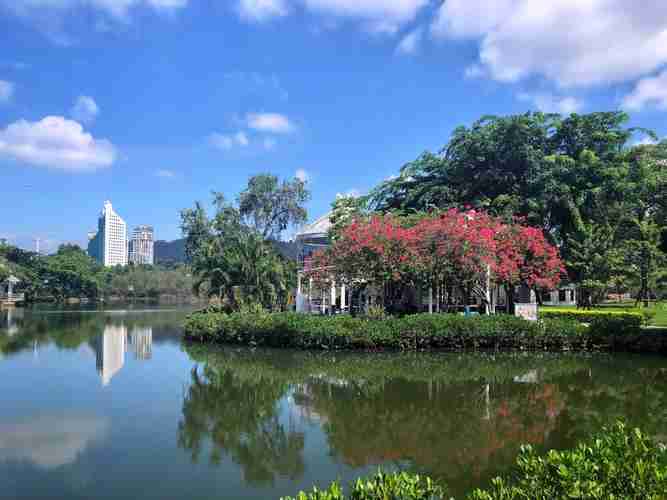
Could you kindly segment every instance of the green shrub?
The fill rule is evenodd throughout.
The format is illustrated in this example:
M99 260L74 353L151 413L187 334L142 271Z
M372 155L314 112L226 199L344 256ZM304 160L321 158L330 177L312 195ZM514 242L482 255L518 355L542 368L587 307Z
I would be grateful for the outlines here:
M289 313L234 313L230 314L200 312L189 315L185 325L186 337L193 340L275 347L290 347L316 349L407 349L416 350L430 348L452 349L475 348L530 348L534 349L584 347L589 340L583 327L576 322L564 320L547 320L540 322L532 322L508 315L466 317L453 314L420 314L401 317L389 317L382 319L356 318L345 315L331 317Z
M588 310L557 308L541 308L539 311L540 318L547 319L566 319L573 320L584 323L591 323L602 318L625 318L623 319L635 318L639 319L641 324L643 317L642 312L626 311L604 310Z
M337 482L332 483L325 491L315 488L309 493L300 492L296 498L290 497L283 498L282 500L412 500L437 500L445 498L445 491L429 478L403 472L397 473L384 473L380 470L375 476L367 479L358 479L351 487L350 493L346 496Z
M494 478L488 490L477 489L467 496L467 500L593 499L636 499L657 500L667 498L667 450L664 445L655 443L638 429L631 429L620 422L609 428L605 428L588 442L582 443L572 450L561 451L551 450L544 456L538 456L530 446L523 446L517 460L517 470L512 478ZM339 483L334 483L326 490L315 489L310 493L300 492L296 498L287 498L286 500L446 500L445 491L427 478L406 473L385 474L381 472L368 480L358 480L352 485L349 495L345 495Z
M469 496L469 500L562 499L572 498L589 499L638 499L655 500L667 498L667 453L664 445L656 445L638 429L628 429L624 423L618 423L606 429L588 443L581 443L574 450L562 451L551 450L543 457L538 457L530 446L523 447L517 461L518 472L514 480L495 478L487 491L476 490Z
M631 335L637 335L641 330L641 326L643 322L642 316L638 314L627 315L609 316L600 316L591 321L589 331L590 335L595 338L608 338L616 336Z

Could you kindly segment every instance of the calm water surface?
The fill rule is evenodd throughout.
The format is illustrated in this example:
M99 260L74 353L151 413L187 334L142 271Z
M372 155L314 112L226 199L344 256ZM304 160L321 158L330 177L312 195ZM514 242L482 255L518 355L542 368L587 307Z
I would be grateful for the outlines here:
M148 310L140 306L108 311L2 310L0 316L0 499L275 499L317 483L323 485L336 478L346 481L381 467L425 472L447 483L456 496L510 469L521 443L532 443L539 448L567 447L621 415L662 440L667 440L667 358L644 356L513 354L348 354L218 348L182 344L180 325L186 310Z

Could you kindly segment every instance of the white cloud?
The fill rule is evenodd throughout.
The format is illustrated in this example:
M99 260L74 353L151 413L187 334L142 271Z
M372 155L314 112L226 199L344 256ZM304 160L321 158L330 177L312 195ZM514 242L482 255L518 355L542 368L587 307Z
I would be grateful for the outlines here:
M107 139L95 139L91 134L84 131L83 127L79 123L60 116L48 116L37 122L30 122L22 119L9 125L4 129L0 131L0 156L6 156L25 163L73 171L84 171L112 165L117 155L114 146Z
M73 463L91 443L104 437L108 432L110 427L108 418L82 415L46 415L24 419L20 421L0 424L0 461L27 461L46 469L50 469Z
M547 113L554 113L569 114L577 112L581 110L584 104L581 99L570 96L558 96L548 93L528 93L524 92L517 95L518 99L524 102L528 102L538 110Z
M238 12L243 19L256 22L263 22L273 18L283 17L287 15L289 10L285 0L239 0L238 7Z
M216 133L213 133L208 136L208 141L210 145L218 149L224 150L228 150L232 148L234 144L233 138L228 135Z
M667 62L667 1L631 2L624 0L447 0L441 6L431 28L434 35L439 37L470 38L480 40L479 61L492 78L500 81L513 82L532 75L544 76L564 87L589 85L632 80L653 71Z
M242 130L234 134L229 134L213 133L208 136L208 141L211 146L221 150L229 150L236 146L245 147L249 145L249 140L247 136Z
M472 79L481 78L486 76L486 72L482 66L478 64L474 64L467 66L464 72L465 79Z
M249 142L249 140L247 136L243 131L238 131L234 136L234 141L239 145L243 147L244 147L248 146Z
M126 19L131 9L140 6L151 8L158 11L170 11L186 7L189 0L0 0L0 5L5 5L16 14L24 16L36 15L39 16L44 16L45 11L71 11L77 9L93 7L99 11L119 19Z
M305 183L306 182L310 179L310 177L308 173L305 169L299 168L301 169L297 169L295 173L295 177Z
M281 133L288 133L293 131L294 127L288 118L284 115L276 113L249 113L246 118L246 121L249 128L262 132Z
M632 92L625 97L622 104L625 109L636 111L643 109L646 106L652 104L661 109L667 109L667 69L658 74L658 75L641 79L636 85Z
M360 20L365 22L366 26L370 31L394 33L403 25L413 20L420 9L428 4L428 0L301 0L307 7L318 13Z
M77 121L88 124L93 122L99 113L99 107L93 98L89 96L79 96L76 100L70 112L71 116Z
M276 147L277 143L277 142L274 138L268 137L263 140L263 145L266 150L272 150Z
M411 55L417 53L422 40L423 34L423 28L418 28L405 35L402 39L398 45L396 51L400 54Z
M428 4L428 0L238 0L238 12L242 19L258 22L262 22L273 18L284 17L294 10L296 5L300 5L313 12L330 18L346 18L360 21L368 31L379 33L394 33L402 26L415 19L418 11Z
M156 176L163 178L168 178L168 179L176 177L176 173L174 171L167 169L158 169L155 173Z
M10 101L13 96L15 87L13 83L5 80L0 80L0 103Z

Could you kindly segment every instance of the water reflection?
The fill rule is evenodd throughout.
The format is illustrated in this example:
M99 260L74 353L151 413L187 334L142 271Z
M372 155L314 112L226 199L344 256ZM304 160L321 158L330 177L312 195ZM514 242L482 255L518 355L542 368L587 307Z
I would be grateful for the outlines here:
M0 331L8 336L12 336L18 333L24 316L24 310L21 308L10 307L0 312L4 312L4 314L0 314Z
M192 372L192 382L185 396L183 404L183 417L178 426L179 431L178 442L179 446L190 451L192 460L196 463L204 452L206 442L211 442L208 459L211 464L219 464L223 455L229 455L233 461L241 466L245 480L252 485L272 484L278 475L294 479L302 476L305 468L303 455L304 443L304 433L297 430L293 421L284 422L280 419L278 402L285 393L287 386L270 379L247 380L236 377L231 371L218 371L210 366L205 366L201 374L196 368Z
M616 418L625 417L657 437L664 438L667 415L667 374L662 358L643 358L641 369L628 359L620 360L609 356L505 355L388 355L314 354L277 351L222 349L217 351L192 345L185 348L203 367L192 372L192 384L183 401L183 418L179 425L179 445L189 450L196 461L211 442L211 462L216 463L226 453L242 466L248 482L267 481L282 474L303 475L304 434L307 441L313 424L326 435L326 453L334 462L355 468L366 468L379 465L419 470L444 481L458 495L510 468L521 444L530 443L542 449L568 447ZM277 416L283 408L283 422Z
M40 467L48 469L72 463L76 460L77 456L93 441L102 439L109 430L109 423L108 418L82 415L44 415L23 419L19 422L9 423L0 423L0 461L28 461Z
M23 311L23 316L0 313L0 395L0 499L179 499L242 498L254 500L277 498L340 478L344 483L379 466L423 471L447 483L455 498L511 468L520 444L530 442L543 449L568 447L620 416L667 442L667 358L650 356L517 354L323 353L213 347L181 343L181 324L187 311L147 313L130 312L127 307L121 312Z
M152 326L132 327L128 338L128 327L122 322L118 324L109 324L104 326L103 333L92 340L91 344L96 354L96 366L103 386L108 385L113 377L121 370L125 362L125 355L128 350L128 346L133 350L135 359L143 361L152 358Z

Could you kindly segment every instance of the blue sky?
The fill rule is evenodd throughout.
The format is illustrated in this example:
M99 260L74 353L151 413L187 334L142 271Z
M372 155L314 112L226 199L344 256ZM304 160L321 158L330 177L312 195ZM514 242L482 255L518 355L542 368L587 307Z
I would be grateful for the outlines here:
M0 214L0 236L27 248L37 236L49 250L64 241L83 242L106 198L130 225L153 223L159 240L179 238L178 213L196 200L209 201L211 189L235 196L252 174L268 171L282 177L305 176L312 190L311 219L323 214L338 193L365 192L425 150L439 150L457 125L468 125L484 114L507 114L535 110L570 112L627 109L633 124L653 128L661 136L667 135L667 2L632 2L625 0L554 0L550 3L519 0L228 0L0 0Z

